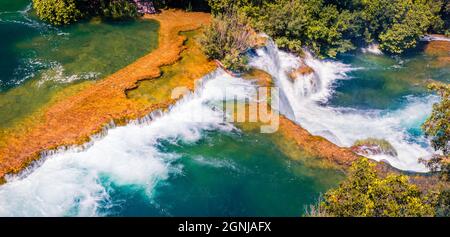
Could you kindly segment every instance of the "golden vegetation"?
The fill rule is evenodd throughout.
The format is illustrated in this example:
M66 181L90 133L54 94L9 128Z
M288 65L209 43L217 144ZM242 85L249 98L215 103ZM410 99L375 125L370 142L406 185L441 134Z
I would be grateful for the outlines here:
M0 144L0 178L9 173L15 173L19 172L34 160L39 158L40 151L55 149L59 147L80 144L88 141L91 135L100 132L102 128L112 120L121 123L129 119L133 119L144 116L153 110L166 107L171 102L171 98L161 97L153 103L149 103L143 100L134 100L128 99L125 92L137 87L137 82L144 79L158 78L161 74L160 67L179 62L181 52L185 49L184 42L186 38L178 33L197 29L210 21L210 15L205 13L188 12L169 10L156 15L144 16L147 18L156 20L160 22L159 45L157 49L128 66L102 80L87 86L78 92L59 101L42 111L43 117L37 122L32 122L20 133L3 134L3 138ZM192 88L194 81L180 81L180 86L186 86Z

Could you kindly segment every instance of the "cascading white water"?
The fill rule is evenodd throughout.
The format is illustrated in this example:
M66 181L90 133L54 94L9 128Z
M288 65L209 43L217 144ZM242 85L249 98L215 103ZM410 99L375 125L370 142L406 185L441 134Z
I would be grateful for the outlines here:
M365 48L362 48L362 52L365 53L369 53L377 55L382 55L383 53L380 49L379 45L374 43L369 45Z
M422 41L446 41L450 42L450 38L445 36L437 35L427 35L421 38Z
M0 12L0 22L3 23L12 23L19 24L45 31L46 30L52 29L53 30L57 30L57 28L53 27L50 25L33 19L28 16L29 13L32 9L32 4L30 3L31 4L27 5L25 9L18 11Z
M235 129L231 123L224 122L223 113L220 106L225 94L239 98L251 97L253 92L247 88L254 86L251 81L233 78L223 71L219 70L202 80L201 88L197 88L196 92L185 96L166 112L149 120L142 119L123 127L111 128L102 138L96 139L85 149L71 149L54 153L50 155L37 167L27 174L8 178L8 182L0 187L0 216L62 216L66 215L85 216L93 216L101 214L99 210L109 204L108 184L102 183L102 178L106 178L116 186L127 185L136 185L143 188L150 198L158 181L167 179L170 175L182 172L182 168L172 164L179 156L178 154L161 152L156 148L161 140L187 143L194 142L202 138L203 131L215 130L229 132Z
M412 141L407 133L407 129L416 128L427 117L432 107L432 103L436 101L436 97L419 98L411 99L405 107L396 111L367 111L344 108L334 108L322 105L333 95L333 84L338 80L349 80L346 73L353 69L348 65L328 60L324 61L318 60L307 54L303 62L314 70L314 75L310 75L305 78L297 78L294 82L288 78L288 73L301 65L302 61L293 55L278 50L275 44L270 39L267 46L256 51L256 56L251 58L251 65L255 67L266 71L272 75L283 96L288 101L281 101L280 112L287 115L290 119L295 121L314 135L320 135L340 146L350 147L357 139L375 138L384 139L391 143L397 151L398 156L394 157L386 155L376 155L369 157L376 160L385 160L398 169L423 172L428 170L418 162L418 158L428 158L433 152L424 138L417 138ZM318 81L315 83L310 83L311 78Z
M66 215L93 216L101 214L99 210L110 204L109 185L101 180L105 177L116 186L127 185L136 185L142 187L150 198L157 183L183 171L182 167L175 165L173 161L178 160L179 154L160 152L157 147L161 140L175 142L194 142L200 139L204 131L215 130L228 132L234 129L232 124L223 121L223 112L219 109L226 92L228 99L232 96L241 99L252 97L254 84L250 81L232 77L223 71L219 70L204 79L201 87L175 104L169 111L151 119L142 119L123 127L109 129L107 134L91 143L86 149L71 149L50 154L41 164L26 175L21 175L9 178L7 183L0 187L0 216L61 216ZM300 66L302 62L293 55L278 50L272 41L266 47L257 50L257 55L251 58L251 65L266 71L272 75L276 86L280 88L280 111L289 118L297 122L313 134L320 135L341 146L351 146L355 140L370 137L387 139L397 149L398 157L392 157L381 155L370 157L377 160L386 159L395 167L406 170L425 171L424 167L417 163L417 159L431 154L431 148L420 143L426 144L426 139L410 141L406 130L419 124L429 113L434 97L412 99L405 107L396 111L362 111L345 108L334 108L321 105L333 95L333 83L337 80L347 80L346 73L353 69L347 65L332 61L321 61L309 56L303 61L315 71L313 75L301 76L292 82L287 73Z

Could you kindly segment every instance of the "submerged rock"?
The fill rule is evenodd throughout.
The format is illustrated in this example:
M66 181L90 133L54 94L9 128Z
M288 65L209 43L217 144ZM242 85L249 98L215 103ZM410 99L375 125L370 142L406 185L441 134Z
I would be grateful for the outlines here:
M297 79L307 75L310 75L314 73L314 71L312 68L305 64L303 64L298 68L293 70L288 74L289 78L293 81L297 80Z
M383 53L380 49L378 44L374 43L373 43L369 45L368 46L367 48L363 48L362 51L364 53L370 53L376 55L382 55Z
M365 156L379 155L383 154L391 156L396 157L398 156L397 152L393 146L387 141L383 139L367 138L369 139L357 140L351 148L355 153Z

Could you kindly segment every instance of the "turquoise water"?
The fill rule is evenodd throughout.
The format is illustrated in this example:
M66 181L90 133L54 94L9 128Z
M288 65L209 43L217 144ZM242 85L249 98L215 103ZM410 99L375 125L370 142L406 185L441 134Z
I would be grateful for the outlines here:
M48 104L56 94L73 85L81 86L108 75L122 68L156 48L158 44L157 32L159 25L154 21L102 22L96 19L69 26L56 28L38 20L34 14L29 1L16 1L0 0L0 7L0 63L0 124L0 129L4 129L29 116L42 107ZM64 91L63 95L69 93Z
M433 56L427 55L421 51L424 47L420 47L416 51L406 56L395 58L388 57L383 55L375 55L367 53L358 53L350 55L341 56L339 60L352 66L355 70L348 73L351 80L341 80L335 84L335 95L328 103L332 106L360 109L396 110L401 107L406 103L408 98L415 97L424 97L430 94L425 87L432 80L446 83L450 83L450 67L444 65L440 67L434 66L430 63L437 58Z
M405 56L394 58L381 55L375 55L367 53L360 53L342 56L338 59L350 65L354 70L347 73L349 79L339 81L334 84L334 95L327 103L327 105L334 107L364 111L379 111L383 114L395 113L398 110L405 110L405 107L415 103L428 103L425 101L430 101L430 92L427 88L427 85L432 82L437 82L450 83L450 68L448 64L444 64L436 66L437 57L423 53L423 47L426 43L422 42L421 46L415 51ZM429 146L423 138L423 133L421 127L427 116L423 116L419 119L415 119L413 123L406 122L405 126L407 136L406 141L419 144L423 147ZM412 117L424 111L413 110L409 116ZM400 120L407 120L407 113ZM437 102L434 98L432 101ZM429 110L430 106L425 110Z
M335 187L337 180L343 179L343 174L337 171L324 169L307 167L301 162L291 160L287 157L276 147L274 143L261 134L226 134L214 132L207 132L205 137L194 144L185 144L181 143L173 144L163 140L158 146L161 152L179 154L179 158L170 165L179 167L180 171L157 184L150 198L146 194L144 188L137 186L112 186L110 194L112 202L101 213L105 215L120 216L302 216L305 212L305 207L316 202L319 195L329 188ZM108 183L108 177L102 181Z
M341 171L310 166L298 161L292 161L279 149L272 139L261 134L210 130L203 130L198 132L202 138L192 141L133 133L128 140L126 133L117 136L117 144L99 151L94 148L84 153L65 154L50 158L25 177L17 177L0 187L0 216L71 216L76 215L131 216L301 216L305 210L305 206L316 202L319 195L337 184L343 177ZM52 27L36 19L29 7L29 1L6 1L0 0L0 34L7 36L0 39L0 128L6 129L49 103L56 94L68 88L99 79L130 63L157 46L157 23L150 21L115 23L92 21L59 28ZM181 128L178 132L188 134L191 128ZM110 142L108 135L98 145ZM149 145L145 143L153 139L158 139ZM117 147L123 148L116 152Z
M298 152L294 160L283 153L276 136L251 132L244 132L220 121L221 117L214 109L196 98L179 104L169 112L149 123L128 125L124 127L110 129L105 137L98 139L88 148L82 151L70 150L51 155L44 162L33 168L32 172L14 177L0 187L0 216L302 216L308 205L316 203L320 194L337 185L344 175L341 171L324 167L322 161ZM200 123L183 120L183 116L187 116L193 111L204 111L207 121ZM218 84L231 81L231 79L218 80Z
M320 194L337 185L345 177L341 171L321 166L319 161L298 151L295 161L279 147L279 136L240 131L222 122L210 105L215 91L209 94L180 104L160 119L148 124L134 125L111 129L105 137L98 139L86 151L71 150L52 155L34 168L32 172L9 179L7 184L0 186L0 216L302 216L305 212L305 207L316 202ZM38 21L27 8L29 1L0 1L0 34L8 36L0 39L0 129L10 127L16 119L26 117L49 102L57 92L81 83L89 83L113 72L153 49L157 46L157 23L150 21L115 23L93 21L62 28L55 28ZM425 117L421 114L409 121L410 111L397 110L429 96L424 86L429 79L450 82L449 67L432 67L427 63L435 58L418 53L398 59L362 53L344 56L338 59L356 69L346 73L349 78L333 83L333 96L326 102L326 106L347 109L348 113L314 105L309 111L314 121L319 122L344 142L371 132L375 135L391 137L395 140L412 139L410 144L394 144L404 154L417 153L412 144L422 142L417 150L421 151L428 145L421 138L420 124ZM176 120L187 116L187 112L202 113L213 118L211 123L197 123ZM392 116L372 118L365 116L365 111L381 111ZM218 88L230 88L231 78L217 78ZM408 128L409 138L403 135L402 125ZM238 95L246 92L232 86ZM423 108L429 104L419 103L418 108ZM237 81L236 85L249 82ZM416 107L411 106L413 114Z

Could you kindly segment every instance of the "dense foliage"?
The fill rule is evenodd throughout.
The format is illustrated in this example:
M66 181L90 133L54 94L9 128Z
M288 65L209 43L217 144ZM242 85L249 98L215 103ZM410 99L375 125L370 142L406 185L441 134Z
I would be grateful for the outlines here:
M344 217L350 216L365 217L384 217L389 216L393 217L410 216L434 216L435 212L430 200L422 194L420 190L414 185L409 183L407 176L401 175L389 175L385 178L379 178L373 164L367 159L360 159L353 164L350 170L348 178L338 188L329 191L324 195L324 199L320 204L321 214L326 213L326 215Z
M426 136L431 138L431 144L435 150L443 152L441 154L437 154L428 160L423 160L432 173L438 174L444 184L443 185L443 190L436 194L435 198L436 208L436 214L439 216L450 216L450 190L448 186L450 179L450 85L448 84L434 83L429 86L429 89L436 91L441 98L440 102L433 105L433 109L431 114L422 127Z
M43 20L55 25L60 25L72 23L84 17L89 17L98 16L110 19L125 19L137 17L138 15L137 9L135 3L127 0L33 0L33 5L38 16Z
M428 88L437 92L441 98L440 102L433 105L432 115L429 117L423 125L423 128L425 135L431 138L431 144L435 150L442 151L445 156L450 156L450 84L431 84Z
M210 9L207 0L153 0L154 4L156 8L161 9L168 7L171 8L176 8L188 10L199 11L209 11Z
M339 53L354 49L357 44L379 43L382 50L389 53L398 54L416 46L420 37L430 31L440 33L444 33L448 28L448 17L450 5L448 0L277 0L273 1L265 0L209 0L213 14L221 13L231 6L236 6L242 12L252 19L253 26L257 29L268 34L275 39L280 47L295 52L300 52L302 47L307 47L319 56L334 57Z
M215 59L220 60L224 67L234 71L245 71L247 62L245 52L251 45L253 40L252 39L253 33L245 15L233 11L229 11L226 13L218 13L210 25L211 26L206 27L200 40L204 53L211 59Z
M102 5L101 6L102 11L101 15L104 17L112 19L122 19L133 18L137 16L138 15L137 8L135 4L127 1L119 1L115 0L117 1L100 1Z
M378 43L383 51L394 54L399 54L408 49L415 47L420 37L428 32L441 33L449 33L450 22L450 0L445 0L141 0L152 2L157 9L168 7L176 7L188 10L209 10L205 2L209 3L213 15L225 14L230 9L238 9L239 14L244 14L250 19L252 27L273 37L279 47L298 53L302 53L302 47L307 47L318 56L333 57L340 53L351 50L362 44ZM97 16L114 19L132 18L138 15L134 1L128 0L33 0L37 14L44 20L57 25L70 23L82 17Z
M76 0L33 0L33 4L37 14L42 20L49 22L56 25L68 24L77 20L81 17L81 13L76 5Z

